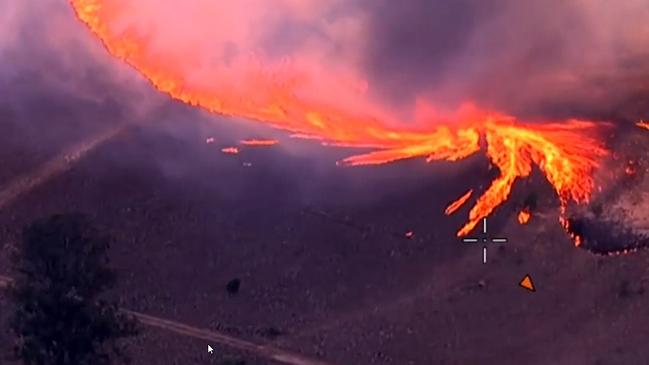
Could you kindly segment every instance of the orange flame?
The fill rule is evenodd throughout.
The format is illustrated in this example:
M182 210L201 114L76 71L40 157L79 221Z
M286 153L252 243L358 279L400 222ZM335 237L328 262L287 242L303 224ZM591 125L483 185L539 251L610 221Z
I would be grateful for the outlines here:
M100 0L70 0L78 18L100 39L109 53L133 67L157 89L175 99L217 114L241 117L261 122L289 132L294 137L317 139L331 145L354 147L372 147L375 151L346 158L341 162L348 165L376 165L410 158L425 157L426 161L439 160L456 161L472 155L480 150L480 139L485 138L487 146L486 153L492 164L499 168L500 174L477 200L470 211L467 223L457 232L458 236L467 235L481 220L508 199L515 180L528 176L536 164L556 191L563 207L570 201L582 203L588 200L593 189L592 173L599 161L608 152L592 134L594 122L573 120L544 124L517 123L514 117L470 108L461 108L456 117L458 121L454 124L428 124L416 129L393 128L389 125L404 125L378 118L367 110L357 110L301 99L293 92L291 79L282 81L276 74L262 68L251 72L236 90L219 88L193 87L186 82L180 69L170 60L162 59L149 50L151 40L129 30L115 34L111 27L121 10L119 3ZM458 200L458 207L448 207L447 211L456 211L469 197ZM233 147L221 150L226 153L238 153L238 149Z
M567 217L566 219L567 209L563 204L560 208L559 221L560 224L573 241L575 247L579 247L582 244L583 238L579 235L573 232L570 221Z
M519 223L523 225L528 223L530 221L531 217L531 213L529 210L525 209L524 209L520 211L517 218Z
M240 141L240 144L246 146L271 146L275 145L279 143L279 141L275 140L255 139L247 139Z
M472 195L473 191L473 189L471 189L468 191L459 198L450 204L449 204L445 210L445 215L450 215L454 213L461 207L465 204Z
M640 121L636 123L636 127L637 126L641 128L648 129L649 131L649 122L641 121Z
M222 152L226 154L237 154L240 152L238 148L236 147L224 147L226 148L222 148L221 151Z

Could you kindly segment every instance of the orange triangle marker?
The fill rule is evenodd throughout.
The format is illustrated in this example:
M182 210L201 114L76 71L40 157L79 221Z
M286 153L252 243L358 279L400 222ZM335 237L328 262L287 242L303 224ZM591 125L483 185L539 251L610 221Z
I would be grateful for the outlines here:
M523 279L519 282L519 286L531 292L535 292L536 290L531 277L530 274L528 274L523 277Z

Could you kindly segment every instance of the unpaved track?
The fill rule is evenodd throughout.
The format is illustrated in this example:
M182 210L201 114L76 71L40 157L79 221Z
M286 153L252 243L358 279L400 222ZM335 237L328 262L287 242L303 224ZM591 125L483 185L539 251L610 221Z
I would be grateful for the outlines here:
M82 158L90 152L128 129L131 125L122 125L100 133L67 149L36 169L14 179L3 187L0 191L0 209L4 208L13 202L18 198L45 183L52 178L70 169ZM325 362L306 358L301 355L265 345L260 345L213 331L194 327L178 322L124 309L120 309L124 312L137 318L142 324L161 329L243 351L268 359L291 365L332 365ZM0 287L5 287L13 280L9 277L0 275Z
M72 168L81 158L101 145L127 130L132 125L120 125L97 134L67 149L50 160L32 171L17 177L8 183L4 185L0 191L0 209L4 208L10 204L22 195L38 187L54 177Z
M121 311L138 319L143 324L152 327L169 331L178 334L206 341L226 347L246 352L264 358L272 360L289 365L333 365L319 360L310 359L298 354L265 345L261 345L240 339L215 331L193 327L183 323L158 317L151 316L146 314L125 309L121 309ZM13 280L9 277L0 275L0 287L5 287Z

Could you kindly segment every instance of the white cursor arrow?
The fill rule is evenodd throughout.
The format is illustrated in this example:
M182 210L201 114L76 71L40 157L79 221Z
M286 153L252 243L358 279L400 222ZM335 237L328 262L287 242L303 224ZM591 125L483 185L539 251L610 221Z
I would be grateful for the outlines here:
M210 345L207 345L207 350L209 354L212 354L214 350L213 349Z

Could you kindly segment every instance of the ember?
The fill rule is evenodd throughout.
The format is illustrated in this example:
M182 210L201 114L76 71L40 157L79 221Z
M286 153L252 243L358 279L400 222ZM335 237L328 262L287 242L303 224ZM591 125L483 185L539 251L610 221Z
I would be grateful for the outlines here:
M226 154L237 154L240 152L238 148L236 147L224 147L226 148L222 148L221 151L222 152Z
M631 160L629 161L628 161L625 167L625 173L630 176L635 175L637 172L637 164L635 161Z
M471 197L473 191L472 189L468 191L462 196L455 201L448 205L445 211L445 215L450 215L456 212L459 208L465 204L467 200Z
M248 139L240 141L240 144L246 146L271 146L275 145L279 143L279 141L275 140L254 139Z
M530 221L531 217L531 213L528 209L524 209L520 211L517 218L518 218L518 222L523 225L528 223Z

